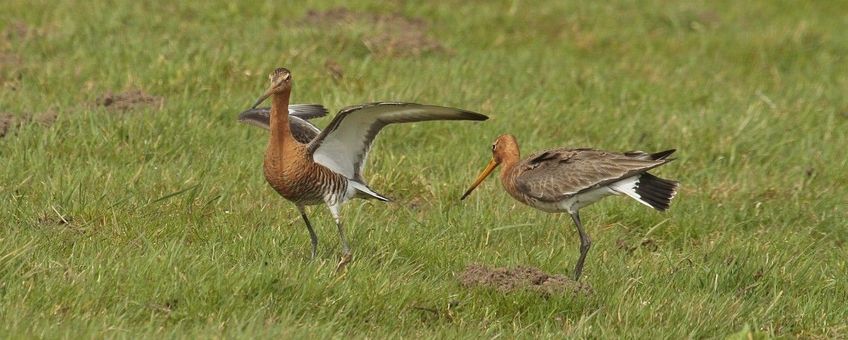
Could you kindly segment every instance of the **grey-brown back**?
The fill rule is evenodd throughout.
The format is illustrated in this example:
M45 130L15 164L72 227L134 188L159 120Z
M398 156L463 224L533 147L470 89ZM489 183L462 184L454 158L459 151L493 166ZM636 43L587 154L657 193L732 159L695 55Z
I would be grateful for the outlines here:
M667 158L675 150L670 150L654 154L639 152L618 153L591 149L569 149L562 148L543 151L529 157L516 165L514 176L516 189L525 195L534 199L547 202L554 202L566 199L581 192L607 185L613 182L639 174L664 164L672 160Z

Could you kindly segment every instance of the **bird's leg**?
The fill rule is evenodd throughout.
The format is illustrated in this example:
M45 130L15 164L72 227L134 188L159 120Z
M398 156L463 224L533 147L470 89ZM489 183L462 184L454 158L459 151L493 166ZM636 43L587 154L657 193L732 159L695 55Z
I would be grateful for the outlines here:
M574 269L574 277L575 281L578 281L582 273L584 262L591 245L591 240L584 230L578 212L573 212L571 216L576 226L580 239L580 255Z
M302 218L305 223L307 228L310 235L311 243L312 247L311 252L311 259L314 259L316 257L317 253L318 238L306 214L305 206L297 205L297 208L300 213Z
M340 219L340 204L330 204L329 207L338 229L341 244L342 248L342 256L338 265L337 266L337 271L340 271L344 269L346 265L350 262L352 257L349 245L347 239L345 235L345 231L344 226Z

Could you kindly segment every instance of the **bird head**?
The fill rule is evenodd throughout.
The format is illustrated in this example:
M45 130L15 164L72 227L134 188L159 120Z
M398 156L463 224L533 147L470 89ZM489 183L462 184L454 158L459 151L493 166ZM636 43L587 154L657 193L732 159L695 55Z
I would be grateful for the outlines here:
M463 195L460 200L462 200L469 196L473 190L483 182L495 169L499 165L507 158L518 158L518 146L516 138L513 135L505 134L498 137L492 145L492 158L489 162L484 170L480 173L475 181L467 191Z
M499 164L509 157L513 156L513 155L517 157L519 152L517 140L513 135L509 134L505 134L498 137L492 145L493 162L494 161Z
M251 110L255 108L271 95L291 90L292 83L290 70L284 68L276 68L269 76L270 84L266 91L255 103L251 108Z

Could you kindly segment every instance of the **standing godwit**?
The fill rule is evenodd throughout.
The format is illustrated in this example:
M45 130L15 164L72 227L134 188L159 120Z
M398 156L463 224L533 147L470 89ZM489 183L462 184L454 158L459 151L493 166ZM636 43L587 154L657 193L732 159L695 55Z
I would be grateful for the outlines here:
M592 242L584 230L579 215L579 209L610 195L626 195L645 205L660 211L666 211L677 190L678 182L657 177L647 172L672 160L667 158L675 149L650 154L639 151L621 153L587 149L550 149L521 160L518 143L513 135L500 135L492 146L493 158L462 197L464 199L501 163L504 167L500 175L504 189L515 199L532 207L551 213L567 212L571 215L580 237L580 255L574 269L574 279L579 281L585 259Z
M370 103L342 109L327 127L307 143L300 142L293 136L288 112L292 83L291 73L286 69L279 68L269 75L271 83L268 89L254 104L253 109L268 98L272 97L269 123L271 134L264 158L264 172L267 182L282 196L295 204L308 230L312 246L311 257L316 257L318 239L304 209L307 205L327 204L337 226L343 254L339 269L350 259L350 249L340 217L340 209L343 203L355 197L385 201L389 200L370 188L362 176L365 161L372 142L380 130L388 124L436 120L472 120L481 121L489 118L485 115L459 109L410 103Z

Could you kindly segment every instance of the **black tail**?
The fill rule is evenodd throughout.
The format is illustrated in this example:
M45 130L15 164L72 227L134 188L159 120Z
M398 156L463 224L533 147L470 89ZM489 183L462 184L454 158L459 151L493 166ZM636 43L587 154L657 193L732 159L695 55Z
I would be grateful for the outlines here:
M664 211L669 208L672 198L677 194L678 182L657 177L649 173L645 172L639 178L635 190L642 200L650 205L654 208L660 211ZM666 157L671 154L675 150L670 150L657 153L652 155L660 155L660 157Z

